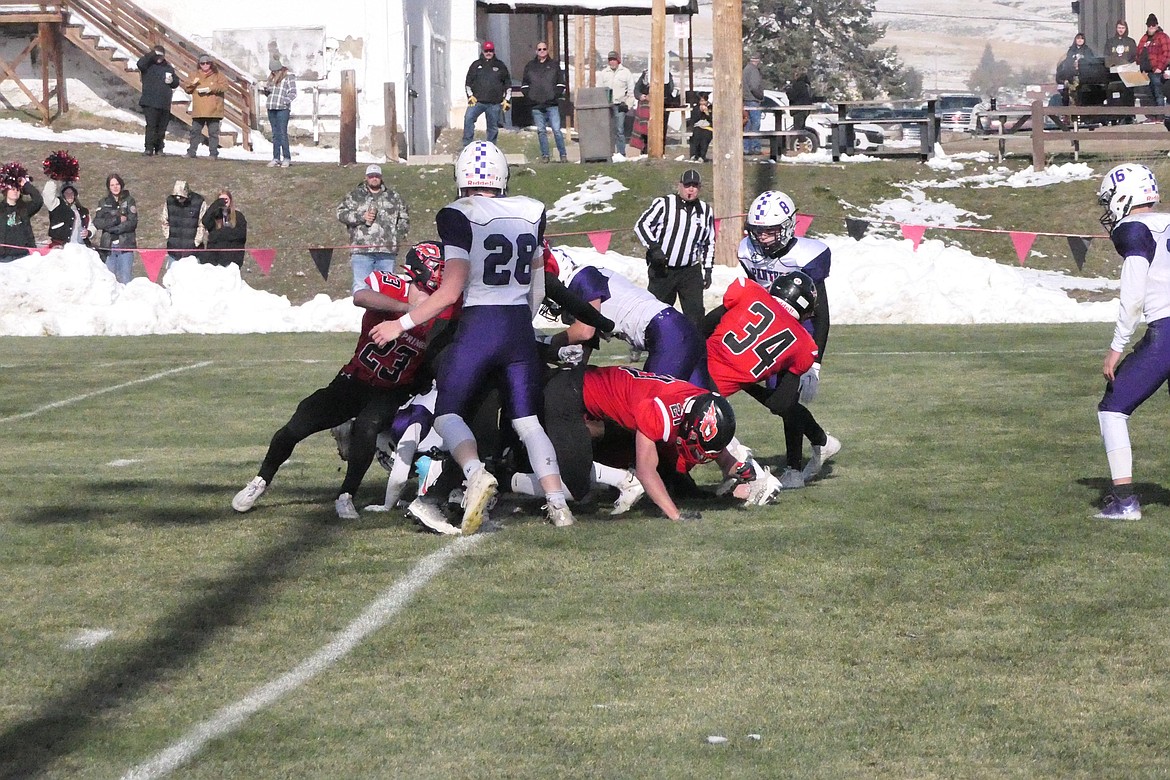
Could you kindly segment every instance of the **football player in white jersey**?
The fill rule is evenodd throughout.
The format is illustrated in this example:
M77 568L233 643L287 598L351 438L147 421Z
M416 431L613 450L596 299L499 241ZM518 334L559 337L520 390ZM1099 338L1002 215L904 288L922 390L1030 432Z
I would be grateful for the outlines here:
M1098 416L1113 485L1097 518L1116 520L1141 519L1140 498L1133 491L1132 451L1128 428L1128 417L1170 378L1170 249L1170 215L1153 211L1160 198L1157 181L1147 165L1123 164L1111 169L1098 188L1098 201L1105 211L1101 219L1123 261L1120 284L1120 307L1111 344L1101 368L1108 385L1098 407ZM1144 336L1123 362L1121 358L1142 317L1148 322Z
M747 236L740 242L737 252L741 266L748 277L769 290L777 278L795 271L804 273L815 282L817 303L811 317L803 323L813 337L819 353L818 361L800 378L800 403L784 416L787 468L780 478L785 488L798 488L818 475L823 463L840 451L840 441L824 431L805 406L813 401L819 389L819 373L826 350L830 326L829 304L825 281L830 273L831 253L828 246L819 240L795 236L797 210L792 199L780 190L764 191L754 199L747 213ZM802 470L802 439L806 435L813 445L812 456ZM748 389L749 393L763 402L762 393Z
M470 401L490 375L498 376L505 390L508 414L545 492L547 519L559 528L574 523L567 504L555 451L537 416L543 404L543 368L531 320L544 297L543 254L541 250L546 219L544 205L531 198L507 195L508 167L504 154L491 142L477 141L462 149L454 169L460 198L439 211L435 222L445 249L446 268L441 286L430 298L397 320L386 322L369 333L379 344L428 321L463 296L463 306L455 335L443 358L444 369L438 372L434 426L467 478L461 531L471 535L480 528L486 508L498 491L497 479L485 469L473 434L464 417Z

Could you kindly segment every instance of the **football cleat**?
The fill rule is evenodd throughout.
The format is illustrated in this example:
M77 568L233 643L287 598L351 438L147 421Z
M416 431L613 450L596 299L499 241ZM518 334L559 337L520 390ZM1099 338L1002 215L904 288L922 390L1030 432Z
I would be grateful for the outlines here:
M339 457L344 461L348 461L348 455L353 424L352 419L330 429L335 440Z
M640 499L645 493L644 487L632 471L627 470L626 475L618 485L619 495L614 502L610 515L620 515L630 510Z
M464 535L470 535L475 533L482 523L489 504L495 496L498 490L498 483L495 477L485 469L481 468L468 478L465 494L462 504L464 509L461 530Z
M567 505L559 507L556 507L550 504L547 504L542 507L545 511L545 515L546 521L558 528L572 526L575 521L573 514Z
M1096 514L1094 518L1110 520L1140 520L1142 516L1139 499L1135 494L1123 499L1109 493L1105 500L1102 511Z
M774 502L779 495L782 489L781 481L765 467L757 478L747 483L748 489L748 494L745 500L745 505L759 506Z
M246 486L235 495L232 501L232 506L235 511L242 513L249 511L254 505L257 499L266 491L267 483L263 478L257 476L250 481Z
M426 495L430 488L439 478L443 470L443 460L424 455L420 457L416 460L415 466L418 476L418 495Z
M803 475L800 470L792 468L787 468L781 475L779 479L780 485L782 489L799 489L804 487L805 483Z
M341 493L335 501L335 508L338 518L346 520L358 520L360 517L353 503L351 494L347 493Z
M424 527L435 533L446 535L459 535L461 532L459 528L449 523L441 508L436 505L428 503L416 498L407 508L408 515Z
M837 438L827 434L826 444L819 446L813 445L811 457L802 470L801 474L806 483L812 480L820 473L824 464L839 452L841 448L841 443Z

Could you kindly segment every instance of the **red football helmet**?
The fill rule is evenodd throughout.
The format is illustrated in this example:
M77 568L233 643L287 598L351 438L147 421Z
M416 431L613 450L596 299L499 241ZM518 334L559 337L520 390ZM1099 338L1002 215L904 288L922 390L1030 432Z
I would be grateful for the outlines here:
M422 242L412 247L408 252L403 262L402 268L403 274L415 284L428 293L434 293L441 284L444 265L442 246L436 242Z
M685 459L701 463L710 460L725 448L734 436L736 424L733 408L724 397L716 393L706 393L688 398L683 407L682 419L678 427L677 445Z

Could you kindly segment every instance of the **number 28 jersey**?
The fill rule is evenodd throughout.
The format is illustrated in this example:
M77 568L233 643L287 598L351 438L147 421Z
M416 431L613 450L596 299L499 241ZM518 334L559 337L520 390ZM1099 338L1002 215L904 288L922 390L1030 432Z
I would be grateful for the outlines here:
M761 286L747 279L738 279L727 288L723 301L726 312L707 342L709 372L720 394L729 396L746 386L786 371L799 375L805 373L817 359L818 353L814 340L799 322L784 307Z
M440 210L436 217L437 230L444 245L446 259L464 259L470 263L469 275L463 298L463 307L527 305L532 279L534 259L540 254L546 219L542 202L523 196L497 198L474 196L461 198Z

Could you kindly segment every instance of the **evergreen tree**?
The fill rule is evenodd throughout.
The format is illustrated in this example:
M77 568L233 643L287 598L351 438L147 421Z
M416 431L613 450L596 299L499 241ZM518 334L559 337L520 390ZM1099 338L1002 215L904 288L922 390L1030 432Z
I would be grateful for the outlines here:
M895 48L874 47L885 33L885 25L873 24L874 0L742 0L744 52L758 51L762 57L762 70L766 84L781 86L803 72L808 72L816 95L835 100L871 99L888 96L908 96L904 70Z
M967 85L970 90L988 98L994 97L1005 87L1013 82L1012 68L1008 62L995 59L991 45L987 44L979 63L967 81Z

